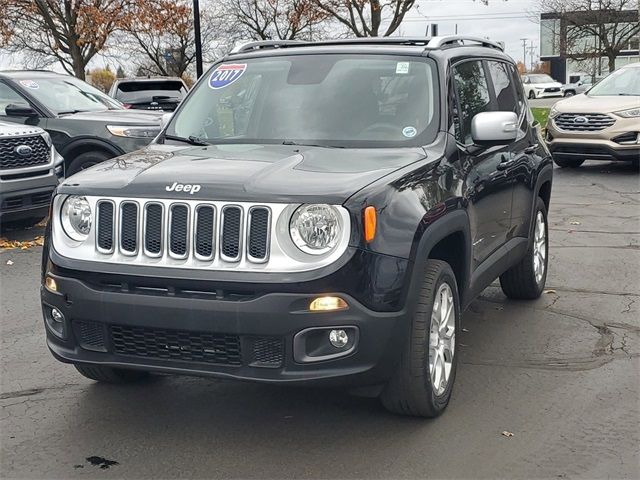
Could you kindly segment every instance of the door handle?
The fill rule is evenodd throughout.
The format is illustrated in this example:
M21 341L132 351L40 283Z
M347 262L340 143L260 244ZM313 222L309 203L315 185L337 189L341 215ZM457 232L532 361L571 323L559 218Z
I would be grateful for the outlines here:
M499 163L496 167L496 169L499 171L505 170L509 168L514 164L516 163L516 160L508 160L510 161L506 161Z
M525 148L524 151L525 154L532 154L536 152L539 146L538 142L530 146Z

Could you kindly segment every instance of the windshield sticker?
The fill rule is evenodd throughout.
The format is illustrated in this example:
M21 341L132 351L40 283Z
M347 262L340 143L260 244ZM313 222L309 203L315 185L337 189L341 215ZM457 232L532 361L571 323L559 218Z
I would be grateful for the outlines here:
M20 80L19 83L25 87L27 88L34 89L39 89L39 84L36 82L32 80Z
M402 131L402 133L405 137L410 138L414 137L417 133L417 131L415 127L411 126L406 126Z
M410 62L397 62L396 67L396 74L409 74Z
M211 75L209 82L209 87L213 89L221 89L231 84L240 78L246 70L247 66L246 64L226 64L218 67Z

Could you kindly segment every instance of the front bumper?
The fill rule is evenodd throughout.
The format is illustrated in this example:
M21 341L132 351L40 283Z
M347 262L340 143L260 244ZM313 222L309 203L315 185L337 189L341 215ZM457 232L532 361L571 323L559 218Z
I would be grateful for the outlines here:
M343 292L332 292L347 301L350 309L333 312L312 312L308 310L310 302L314 298L332 293L325 291L287 292L291 287L283 284L280 293L272 284L268 293L252 295L193 292L182 290L176 292L155 290L135 285L135 278L120 276L121 284L98 285L63 269L54 269L54 273L49 273L57 282L57 294L42 287L41 296L49 349L58 360L70 363L88 363L158 372L210 376L264 382L359 386L380 384L391 376L406 330L408 316L405 310L394 312L379 312L369 309L352 296ZM313 340L310 346L300 346L300 332L321 332L320 339L328 338L329 327L345 328L357 341L344 356L318 361L301 360L300 349L318 347ZM53 306L63 313L64 321L52 329L51 310ZM294 356L294 342L297 352Z

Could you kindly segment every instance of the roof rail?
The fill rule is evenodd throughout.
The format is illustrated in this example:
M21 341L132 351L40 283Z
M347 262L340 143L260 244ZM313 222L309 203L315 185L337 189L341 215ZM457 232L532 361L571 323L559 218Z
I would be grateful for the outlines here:
M478 43L485 47L494 48L504 52L504 42L500 42L476 36L458 35L452 35L448 36L437 36L430 39L427 45L427 49L436 49L451 45L463 45L467 42L473 42Z
M245 43L237 46L232 49L230 53L233 54L242 53L254 50L257 50L265 48L279 48L289 46L300 46L306 43L306 42L295 40L264 40L262 41L254 41Z

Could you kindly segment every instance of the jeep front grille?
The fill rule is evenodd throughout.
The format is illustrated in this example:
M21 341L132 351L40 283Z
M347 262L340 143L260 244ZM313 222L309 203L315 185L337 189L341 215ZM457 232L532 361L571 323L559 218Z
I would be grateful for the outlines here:
M253 263L263 263L268 261L271 224L271 210L265 206L222 205L219 216L215 205L206 203L189 204L180 202L169 203L154 201L142 201L122 200L118 207L113 200L101 199L97 201L96 238L96 250L103 254L112 254L116 249L125 256L137 256L140 250L143 256L152 258L167 256L177 260L190 258L200 261L210 261L217 257L224 262L232 264L244 259ZM215 232L221 232L217 242Z
M586 132L599 131L609 127L615 123L615 119L605 114L591 113L586 114L568 113L563 113L555 117L554 121L557 128L564 131L577 131Z

